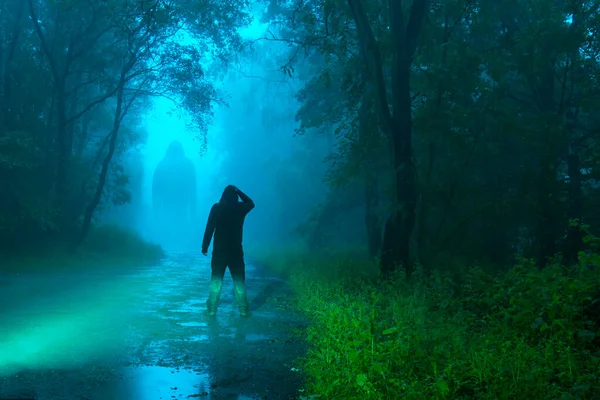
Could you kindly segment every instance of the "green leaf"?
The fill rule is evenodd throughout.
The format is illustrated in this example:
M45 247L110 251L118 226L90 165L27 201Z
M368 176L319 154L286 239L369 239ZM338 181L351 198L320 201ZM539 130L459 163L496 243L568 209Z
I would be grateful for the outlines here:
M358 374L356 378L356 383L361 387L365 385L367 383L368 379L366 375L364 374Z
M444 395L448 394L450 390L449 387L448 383L444 380L440 380L437 382L437 386L441 394Z

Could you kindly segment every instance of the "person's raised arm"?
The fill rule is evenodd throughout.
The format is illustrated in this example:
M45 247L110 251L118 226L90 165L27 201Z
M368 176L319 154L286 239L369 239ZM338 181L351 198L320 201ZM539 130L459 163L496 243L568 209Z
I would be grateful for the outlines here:
M204 234L202 245L202 254L206 255L216 227L216 220L215 209L216 205L213 205L209 214Z
M238 188L236 186L236 192L242 201L242 203L245 207L247 213L248 212L255 208L255 204L252 199L243 192Z

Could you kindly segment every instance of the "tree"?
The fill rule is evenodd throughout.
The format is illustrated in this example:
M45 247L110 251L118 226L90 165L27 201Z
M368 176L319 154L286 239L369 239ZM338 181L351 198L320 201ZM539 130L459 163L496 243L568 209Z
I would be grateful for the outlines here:
M582 245L579 227L566 228L570 219L598 220L594 205L597 162L597 114L592 111L597 104L597 43L591 39L599 10L591 3L557 3L543 0L520 4L465 0L457 3L438 2L426 7L416 1L410 8L375 8L377 4L350 2L350 14L356 23L351 25L342 3L277 2L270 8L281 15L272 24L287 27L269 39L290 43L292 58L311 62L311 75L299 97L303 104L298 111L302 131L336 129L336 149L329 159L335 179L330 184L357 179L365 155L380 160L388 156L381 146L366 147L355 130L362 126L356 118L365 92L360 82L361 64L365 65L378 110L376 122L390 139L395 166L383 174L385 180L393 178L396 191L392 197L398 208L389 222L385 248L396 247L383 265L406 264L417 259L428 265L456 257L482 260L497 265L508 263L515 251L538 258L540 264L560 250L573 261ZM418 15L426 12L427 28L421 30ZM407 11L406 24L398 17ZM401 24L387 24L388 18ZM398 128L409 124L412 130ZM410 256L409 248L418 251ZM410 241L413 222L415 231Z
M245 4L202 3L164 0L108 1L101 2L85 1L40 2L35 0L14 3L4 0L1 17L9 19L8 30L19 24L14 19L21 9L30 13L31 29L17 30L0 45L0 59L7 67L5 88L18 87L18 90L4 90L3 104L11 104L1 109L5 118L2 128L5 133L0 139L0 174L10 186L0 196L0 202L8 208L0 217L0 231L18 242L21 231L30 230L23 222L38 224L37 231L44 236L75 237L77 243L83 239L93 219L94 211L102 203L107 184L111 187L128 184L120 165L112 166L128 148L142 140L135 129L136 112L154 96L167 97L194 121L194 133L202 140L212 115L212 106L222 100L206 73L208 67L216 68L238 50L241 42L236 28L249 22ZM221 24L215 26L214 19L197 18L204 13L220 18ZM110 200L119 202L128 200L126 196ZM187 44L181 44L182 35L188 38Z
M393 64L391 90L392 94L391 112L387 98L387 87L385 82L381 52L361 0L347 0L357 27L361 49L367 69L375 87L377 104L383 131L389 135L392 146L397 208L386 221L383 242L381 263L384 274L388 274L394 270L396 265L403 265L410 274L410 241L415 222L415 215L417 200L417 191L412 146L412 98L410 82L412 61L418 42L427 8L427 0L413 0L408 18L405 23L403 3L399 1L390 2L389 10L393 52Z

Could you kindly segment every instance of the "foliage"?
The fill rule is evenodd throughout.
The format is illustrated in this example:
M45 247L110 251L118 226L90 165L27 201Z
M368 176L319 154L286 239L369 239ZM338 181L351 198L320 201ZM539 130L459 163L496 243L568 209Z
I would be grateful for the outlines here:
M297 294L297 307L305 311L311 323L306 336L311 349L301 362L307 381L306 393L320 398L375 399L405 398L410 399L518 399L533 398L588 399L599 395L600 346L599 301L600 256L597 248L583 254L579 265L568 268L555 261L543 269L537 268L533 260L521 259L505 273L493 274L478 266L467 268L454 276L439 271L429 276L417 269L417 278L409 282L401 275L385 283L377 279L377 265L350 255L330 254L329 258L316 258L304 253L275 254L266 265L274 271L287 270ZM598 242L597 238L588 235L588 242Z
M599 13L593 2L558 3L542 0L514 5L504 2L466 0L457 2L430 2L425 26L413 62L410 82L413 104L413 149L417 172L419 201L416 226L413 232L414 262L432 265L443 259L461 257L503 265L509 262L515 250L542 263L558 251L575 256L580 241L563 240L569 219L582 218L596 227L599 214L594 200L597 196L598 100L598 41L594 39ZM384 140L360 141L358 118L363 90L361 84L364 61L360 56L356 27L350 16L348 4L342 1L324 1L314 8L304 2L271 1L268 15L273 19L268 37L289 43L290 55L284 64L309 74L298 97L302 103L297 114L302 134L313 135L329 130L336 131L336 146L326 160L331 167L328 184L337 185L361 179L365 171L376 174L381 182L379 207L384 213L389 206L391 195L390 145ZM382 55L384 79L389 83L393 77L390 32L385 4L362 1ZM407 16L412 2L401 2ZM383 121L379 120L374 123L381 128ZM584 200L577 200L582 191Z
M82 250L92 253L103 254L111 253L118 257L129 258L138 258L146 262L154 262L163 257L163 252L160 246L148 242L132 231L109 225L99 225L94 228L83 244Z
M213 105L222 103L222 97L207 72L208 68L220 69L241 47L241 38L236 28L249 23L248 3L212 1L198 3L185 0L130 1L116 0L98 2L65 0L48 2L36 0L7 0L0 4L0 165L0 240L21 242L27 235L38 239L56 236L73 237L77 230L82 238L96 211L127 203L131 197L129 172L125 168L125 155L145 140L140 122L155 96L168 97L179 113L187 114L193 124L189 128L190 134L202 140L212 117Z
M138 267L145 264L159 262L164 255L163 251L160 246L148 242L132 231L110 225L100 225L91 229L90 233L82 245L74 251L69 242L62 239L35 241L30 239L9 252L3 251L0 257L0 272L8 272L12 271L25 272L83 271L98 269L120 269L130 267Z

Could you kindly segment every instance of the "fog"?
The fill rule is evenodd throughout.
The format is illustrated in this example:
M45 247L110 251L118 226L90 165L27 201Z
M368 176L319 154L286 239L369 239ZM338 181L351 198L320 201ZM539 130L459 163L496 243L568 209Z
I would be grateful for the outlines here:
M327 186L322 182L326 169L325 158L333 149L333 134L296 135L295 130L299 127L295 115L300 105L295 95L304 83L296 74L292 77L285 75L279 66L289 55L289 48L285 43L265 40L267 25L256 20L243 34L254 43L233 65L228 65L224 77L214 81L226 103L215 106L213 119L204 137L191 130L189 116L183 115L169 98L154 98L143 114L141 125L146 135L145 143L130 152L133 167L128 170L132 183L132 198L130 203L112 208L100 215L100 221L119 224L137 230L145 239L159 244L167 250L198 250L211 206L218 201L225 186L231 184L239 187L255 201L257 207L246 219L244 241L246 248L260 248L282 245L300 245L303 240L297 229L324 198ZM163 224L157 218L152 199L153 174L172 141L180 142L187 158L191 160L195 168L197 212L190 231L177 224ZM299 69L311 68L306 59L298 57Z
M374 2L171 0L4 0L0 2L0 399L154 400L158 398L248 399L539 398L600 398L600 231L600 41L596 40L600 10L590 2L471 2Z

